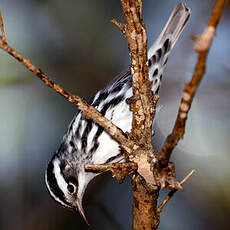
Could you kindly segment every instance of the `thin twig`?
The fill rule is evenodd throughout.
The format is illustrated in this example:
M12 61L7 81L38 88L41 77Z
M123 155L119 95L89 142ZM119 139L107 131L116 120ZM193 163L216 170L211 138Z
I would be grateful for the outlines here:
M132 174L136 172L138 167L136 163L130 162L126 163L118 163L108 164L90 165L92 164L85 165L85 170L89 171L98 172L98 173L100 172L111 171L113 175L118 181L122 181L125 177L128 174Z
M3 21L2 16L1 9L0 11L0 22L1 34L0 38L1 38L3 42L6 42L6 38L5 34Z
M16 51L10 46L8 44L5 39L4 26L2 18L0 13L0 24L2 37L1 35L0 40L0 48L12 56L16 59L28 69L32 72L49 87L64 97L70 102L76 106L83 111L82 116L88 119L91 119L97 123L101 126L116 140L117 140L120 145L129 153L131 152L131 148L133 145L133 141L129 141L123 131L112 123L111 121L107 119L96 109L92 106L88 104L81 98L65 90L59 85L52 81L47 74L46 74L40 69L33 65L29 59L27 59L21 54Z
M193 169L180 183L181 185L185 183L196 171Z
M183 92L177 117L174 127L171 134L167 136L167 137L162 147L158 152L157 157L158 155L159 165L162 169L167 166L172 152L176 146L180 139L182 139L185 131L185 127L187 118L194 96L201 81L205 72L206 66L206 61L209 50L219 21L222 15L225 5L227 1L225 0L218 0L215 5L207 27L201 37L201 41L198 37L198 42L203 42L199 45L199 49L195 44L196 51L199 53L197 62L191 81L185 85Z
M118 22L114 19L113 18L110 22L116 26L124 35L125 32L124 25Z
M164 200L159 206L157 209L157 211L159 214L167 203L178 190L174 189L170 191L167 196ZM180 183L180 185L183 185L195 172L195 170L192 170Z

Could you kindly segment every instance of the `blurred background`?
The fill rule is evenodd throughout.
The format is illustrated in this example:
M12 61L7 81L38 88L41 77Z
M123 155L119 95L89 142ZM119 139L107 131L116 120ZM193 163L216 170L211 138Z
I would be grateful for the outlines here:
M0 194L0 230L24 230L103 229L131 229L131 216L132 196L129 177L120 185L108 174L97 177L90 185L84 198L84 208L91 227L86 225L80 215L61 207L51 199L45 187L44 174L48 162L58 147L64 133L77 110L74 106L48 88L20 64L11 57L0 50ZM8 43L24 55L66 89L88 100L92 96L117 74L129 66L129 57L125 38L109 21L113 18L123 21L122 12L119 0L64 0L0 0L0 6L4 20ZM230 161L230 105L229 101L230 93L229 39L230 33L230 8L228 5L219 26L208 59L206 74L194 101L188 121L185 137L172 156L176 165L177 177L180 181L193 168L198 172L184 185L185 192L178 192L165 208L161 216L160 230L197 229L230 229L230 185L229 181L230 171L229 167ZM156 147L160 145L173 126L183 85L192 75L197 56L193 49L194 42L189 38L190 34L198 34L202 32L214 5L214 0L194 1L186 1L192 13L189 23L170 56L160 93L160 101L161 109L157 116L156 134L153 141ZM167 20L170 13L178 1L172 0L145 0L143 7L144 19L147 27L149 46L154 42ZM164 191L161 194L161 201L168 192Z

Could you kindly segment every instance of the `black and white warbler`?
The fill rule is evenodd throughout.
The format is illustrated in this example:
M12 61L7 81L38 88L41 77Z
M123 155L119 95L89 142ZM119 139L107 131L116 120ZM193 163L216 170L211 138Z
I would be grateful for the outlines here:
M78 112L75 116L64 136L60 147L49 162L45 177L47 187L52 197L58 202L63 205L74 209L80 212L86 220L82 206L82 199L88 183L99 174L91 172L86 172L84 168L84 164L106 164L118 162L124 159L123 153L118 144L103 128L92 121L82 117L82 113ZM188 21L190 14L189 10L184 3L179 3L174 10L160 35L148 52L149 78L151 82L151 86L153 93L158 94L162 78L163 71L165 67L169 54ZM91 104L96 108L108 119L125 132L131 131L132 113L125 99L132 97L132 78L129 70L126 73L121 75L112 83L104 89L98 92L93 99Z

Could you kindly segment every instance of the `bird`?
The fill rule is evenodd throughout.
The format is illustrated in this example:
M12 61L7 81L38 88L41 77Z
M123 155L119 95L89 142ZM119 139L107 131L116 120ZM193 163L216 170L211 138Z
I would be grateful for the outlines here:
M45 183L52 198L63 206L73 209L80 213L87 223L82 204L83 197L88 183L100 173L86 171L84 167L87 164L109 164L125 161L124 152L116 141L99 125L92 120L84 118L80 110L74 117L67 130L63 138L59 148L54 154L48 165L45 175ZM164 70L170 53L175 44L186 25L190 16L190 11L182 1L175 7L161 33L155 42L148 51L148 58L149 78L151 85L151 89L154 94L158 94L160 87ZM132 121L132 113L125 99L132 97L132 78L130 69L121 74L102 90L98 91L92 100L91 105L95 107L104 116L125 132L131 131Z

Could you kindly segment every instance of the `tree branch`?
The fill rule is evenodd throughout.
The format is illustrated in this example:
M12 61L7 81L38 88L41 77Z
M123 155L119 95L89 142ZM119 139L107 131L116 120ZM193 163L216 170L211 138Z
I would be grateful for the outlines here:
M159 195L159 189L154 190L150 192L148 189L146 189L145 183L143 179L139 176L138 175L134 175L132 180L133 198L133 206L132 210L133 222L132 230L157 230L160 222L160 216L158 212L157 211L157 202Z
M196 66L192 77L189 83L185 85L183 90L182 97L179 108L177 117L171 134L167 136L166 140L161 148L158 152L158 157L160 169L161 168L167 167L169 160L173 150L176 146L180 139L182 139L184 135L186 122L187 118L194 96L201 81L205 72L206 66L206 61L209 50L211 46L212 40L213 40L218 23L222 15L227 0L217 0L215 5L207 27L204 32L197 40L194 47L195 51L199 53Z
M124 11L125 21L122 25L117 23L112 22L125 34L128 41L128 45L129 49L131 65L133 96L130 102L130 107L133 112L133 116L132 127L131 135L134 140L138 141L139 145L151 145L152 129L152 123L155 113L156 109L156 105L158 98L157 96L154 97L152 92L148 75L147 54L147 36L145 26L142 17L142 0L121 0L123 11Z
M133 162L137 163L138 167L138 173L141 175L135 174L132 179L133 201L133 208L132 212L133 218L133 230L150 229L157 229L159 224L159 216L156 211L157 207L157 200L159 195L159 191L156 185L151 168L151 162L156 162L156 157L151 143L152 135L152 123L155 115L158 96L152 94L148 73L147 56L147 36L145 26L142 17L142 0L121 0L122 7L124 12L125 21L122 25L114 20L111 22L116 25L121 32L126 36L128 43L131 65L132 82L133 96L127 101L130 105L130 109L133 113L132 128L129 137L139 144L132 147L134 147L132 155L129 154L129 159ZM150 193L148 188L150 183L154 188Z
M154 166L154 173L150 170L151 163L157 163L156 155L151 145L152 131L152 122L155 114L158 97L152 93L148 76L147 53L147 37L144 23L142 17L142 0L121 0L122 5L125 17L125 21L122 25L114 20L111 20L127 38L131 61L131 71L133 78L133 96L129 101L130 107L133 112L132 132L126 137L122 130L117 127L110 121L104 117L100 112L80 98L68 92L54 82L50 80L49 76L8 45L5 35L3 21L0 12L0 25L1 31L0 44L0 48L15 58L34 74L48 86L63 96L81 110L84 117L94 121L104 128L129 154L129 159L132 163L105 165L86 165L85 170L103 171L108 170L112 171L113 175L119 180L123 179L126 174L133 173L137 170L139 174L134 174L132 179L133 197L133 230L157 229L159 224L159 213L171 196L157 208L157 202L160 188L168 187L172 189L173 194L176 192L175 187L180 188L177 184L183 184L175 181L175 175L174 166L168 163L172 152L179 140L183 137L187 115L191 106L193 98L205 71L206 58L226 1L222 0L218 0L214 8L210 21L206 30L197 40L198 48L194 48L199 54L197 64L192 79L185 87L183 93L177 118L172 132L166 139L162 147L157 154L160 168ZM150 192L149 183L154 186Z
M76 106L83 111L82 116L88 119L91 119L104 128L128 153L131 153L132 146L134 145L133 141L127 139L127 138L123 131L112 123L111 121L107 119L96 109L92 106L87 103L82 99L65 90L59 85L52 81L47 74L46 74L40 69L33 65L29 59L27 59L22 55L16 51L7 43L4 30L4 26L2 16L0 11L0 26L1 30L0 43L0 48L15 58L29 70L32 72L49 87L64 97L70 102Z
M162 210L167 203L178 190L176 189L174 189L170 191L167 196L164 200L159 206L157 209L157 212L160 213L161 213ZM195 172L195 170L193 170L178 184L183 185Z
M2 17L1 10L0 11L0 24L1 34L0 39L4 42L6 42L6 38L5 34L4 25Z
M120 182L122 182L127 174L132 174L137 171L138 166L137 165L136 163L129 162L127 163L117 163L109 164L91 165L85 165L85 170L90 171L96 172L100 172L111 171L114 177Z

